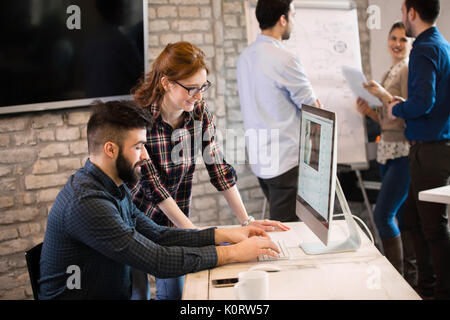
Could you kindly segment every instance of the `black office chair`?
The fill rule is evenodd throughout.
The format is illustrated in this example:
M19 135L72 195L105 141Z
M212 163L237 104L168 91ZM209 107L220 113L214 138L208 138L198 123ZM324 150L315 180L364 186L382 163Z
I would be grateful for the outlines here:
M33 294L35 300L39 300L38 297L39 286L38 285L38 281L40 277L40 259L43 242L34 247L29 250L25 252L25 256L29 275L32 288Z

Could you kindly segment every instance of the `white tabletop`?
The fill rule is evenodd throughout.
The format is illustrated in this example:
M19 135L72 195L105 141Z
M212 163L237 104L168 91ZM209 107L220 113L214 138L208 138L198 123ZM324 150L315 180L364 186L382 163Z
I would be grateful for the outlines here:
M450 185L446 186L423 191L419 192L419 200L423 201L440 203L449 204L450 204Z
M283 239L291 254L292 259L264 262L278 265L283 271L269 274L269 284L270 288L269 299L274 300L323 299L327 300L340 299L374 299L415 300L420 298L398 272L361 231L362 243L361 247L355 252L315 255L306 255L298 245L301 242L318 240L314 235L303 223L286 223L291 227L291 231L270 233L271 237L275 240ZM182 299L193 300L234 300L234 287L222 288L217 288L211 285L211 280L216 279L235 277L241 272L246 270L259 262L255 262L231 264L187 275ZM331 240L340 240L346 236L346 227L343 221L337 221L331 235Z

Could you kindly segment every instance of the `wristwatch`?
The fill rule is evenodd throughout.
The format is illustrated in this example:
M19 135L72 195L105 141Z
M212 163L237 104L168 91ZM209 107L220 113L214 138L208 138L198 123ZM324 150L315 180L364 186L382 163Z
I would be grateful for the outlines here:
M255 218L253 216L249 216L249 218L241 224L243 225L241 226L248 226L251 222L255 221Z

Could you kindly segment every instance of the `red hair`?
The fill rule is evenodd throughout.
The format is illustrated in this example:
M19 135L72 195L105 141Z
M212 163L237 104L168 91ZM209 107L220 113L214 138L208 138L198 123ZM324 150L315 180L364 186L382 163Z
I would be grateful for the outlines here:
M154 104L160 106L166 90L162 87L161 79L165 76L170 81L182 80L192 76L202 69L206 70L207 74L210 73L205 61L205 54L199 48L188 42L176 42L178 43L168 44L154 62L152 66L152 70L147 74L145 78L141 80L132 92L136 104L142 107L149 107Z

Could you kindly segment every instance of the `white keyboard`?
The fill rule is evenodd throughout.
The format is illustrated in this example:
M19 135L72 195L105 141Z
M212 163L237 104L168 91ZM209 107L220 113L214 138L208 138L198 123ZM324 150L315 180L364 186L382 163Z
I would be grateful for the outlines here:
M258 260L261 261L267 261L282 260L286 260L290 259L290 255L288 250L283 240L273 240L273 241L278 247L280 252L278 256L278 258L267 255L262 255L258 256Z

